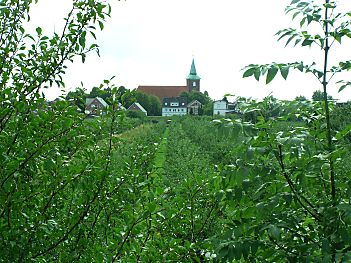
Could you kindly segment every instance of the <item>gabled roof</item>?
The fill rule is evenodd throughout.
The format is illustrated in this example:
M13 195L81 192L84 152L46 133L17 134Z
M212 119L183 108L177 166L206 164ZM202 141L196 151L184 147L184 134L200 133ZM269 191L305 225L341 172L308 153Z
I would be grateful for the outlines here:
M189 107L190 107L196 103L202 105L201 102L198 101L198 100L194 100L187 105Z
M130 110L139 110L145 113L146 115L147 113L147 112L139 103L135 102L127 109Z
M149 95L154 95L160 98L161 102L164 98L173 97L177 97L183 92L187 92L188 90L187 86L139 86L137 90L141 92L145 93Z
M184 97L172 97L170 98L164 98L162 103L162 107L173 108L186 108L187 106L187 99ZM175 106L170 103L178 103L178 106Z
M102 105L105 107L108 107L108 105L102 98L98 97L94 98L86 98L86 106L88 106L95 100L96 100Z

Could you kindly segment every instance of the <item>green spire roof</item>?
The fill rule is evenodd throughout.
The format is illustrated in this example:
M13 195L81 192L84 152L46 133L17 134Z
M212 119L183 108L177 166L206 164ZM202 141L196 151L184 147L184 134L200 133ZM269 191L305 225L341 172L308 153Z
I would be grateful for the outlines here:
M189 80L198 80L201 78L197 75L196 70L194 59L192 61L190 72L187 78Z

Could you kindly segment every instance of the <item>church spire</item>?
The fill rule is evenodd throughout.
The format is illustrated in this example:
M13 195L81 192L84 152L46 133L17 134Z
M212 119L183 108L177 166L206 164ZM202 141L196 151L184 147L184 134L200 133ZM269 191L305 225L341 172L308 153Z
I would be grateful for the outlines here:
M190 80L199 80L200 78L197 74L195 64L194 59L193 57L192 62L190 72L187 79Z
M194 91L200 91L200 78L197 74L195 64L194 59L193 57L192 62L190 72L187 78L187 84L188 90L189 92Z

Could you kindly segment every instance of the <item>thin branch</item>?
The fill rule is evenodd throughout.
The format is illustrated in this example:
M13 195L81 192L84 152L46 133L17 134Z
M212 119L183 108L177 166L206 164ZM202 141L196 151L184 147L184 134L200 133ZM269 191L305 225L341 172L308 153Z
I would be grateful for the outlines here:
M287 174L283 160L282 147L281 145L278 146L279 150L279 156L278 161L280 165L283 175L288 183L289 186L291 190L295 196L299 204L312 216L316 219L316 220L321 221L321 216L311 203L306 198L299 194L295 188L294 184L291 180L288 174ZM313 210L313 212L302 202L300 198L304 198L302 199L309 205L310 205Z

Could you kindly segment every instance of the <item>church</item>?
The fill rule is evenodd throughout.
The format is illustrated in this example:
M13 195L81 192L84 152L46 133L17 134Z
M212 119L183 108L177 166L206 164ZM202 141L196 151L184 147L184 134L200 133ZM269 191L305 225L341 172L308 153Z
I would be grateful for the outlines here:
M160 101L162 102L164 98L179 97L182 92L200 91L200 78L197 74L194 59L192 61L190 72L186 80L186 86L140 86L136 89L139 91L145 93L149 95L154 95L158 97L159 97Z
M200 92L200 77L197 75L194 58L192 62L189 75L186 79L186 86L139 86L137 90L146 94L150 95L154 95L158 97L162 103L162 116L185 115L189 111L187 102L183 99L186 99L179 96L183 92L189 92L196 91ZM198 105L199 102L196 101L196 103L192 102L188 105Z

